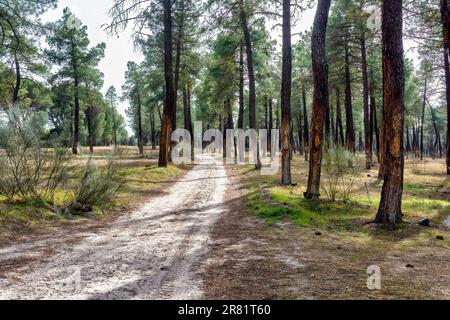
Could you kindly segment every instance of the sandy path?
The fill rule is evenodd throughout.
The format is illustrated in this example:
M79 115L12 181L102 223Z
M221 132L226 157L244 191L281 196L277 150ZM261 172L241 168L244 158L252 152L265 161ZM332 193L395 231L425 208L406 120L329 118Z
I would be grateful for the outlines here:
M97 233L91 233L80 242L59 248L56 253L45 260L37 262L25 273L11 274L0 280L0 299L195 299L201 296L200 282L192 266L207 250L207 242L211 227L225 209L223 199L228 181L224 167L208 161L193 168L185 177L168 190L168 193L145 204L141 208L118 220ZM31 256L43 243L14 246L0 249L0 263L9 259L18 259L26 255Z

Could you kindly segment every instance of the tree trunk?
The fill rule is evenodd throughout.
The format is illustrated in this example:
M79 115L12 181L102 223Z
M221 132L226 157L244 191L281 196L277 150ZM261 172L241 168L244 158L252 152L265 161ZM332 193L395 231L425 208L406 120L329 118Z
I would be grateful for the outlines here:
M371 167L372 165L373 167L373 153L374 145L373 147L374 129L374 122L373 105L372 96L370 96L369 99L369 112L370 116L369 123L369 131L370 141L371 139L370 147L372 155L371 159L372 159ZM370 91L372 91L371 89Z
M329 111L330 109L330 121L331 129L330 140L331 144L335 145L334 143L335 133L336 135L335 120L334 122L335 115L333 111L333 109L330 104Z
M363 135L361 131L358 131L358 151L361 152L363 151L363 143L364 145L363 139Z
M343 146L345 142L344 135L343 125L342 121L342 117L340 101L340 90L337 86L336 89L336 130L335 141L336 145L341 144L339 145Z
M237 125L238 129L243 129L244 127L244 75L244 69L243 46L241 43L240 49L240 53L239 70L240 74L239 78L239 104L238 121Z
M13 104L16 104L19 100L19 96L21 85L21 72L20 63L17 57L17 53L14 54L14 58L16 73L16 80L15 85L13 91L13 96L12 100Z
M426 104L427 90L427 79L425 79L424 89L423 98L421 122L420 131L420 159L423 160L424 146L424 131L425 111Z
M80 112L79 89L79 81L78 68L77 61L75 55L75 46L72 38L72 66L74 85L74 118L72 142L72 154L78 154L79 134L79 126Z
M264 98L264 129L268 130L268 98L266 95Z
M292 118L291 117L290 130L290 136L291 154L291 159L292 161L292 156L296 151L295 145L294 132L294 122Z
M158 116L161 124L162 126L163 121L163 117L162 115L160 106L158 106L157 108Z
M276 129L280 129L280 123L279 108L279 100L277 101L276 110Z
M406 126L405 130L406 138L406 154L410 153L411 151L411 142L409 133L410 129L409 131L409 126Z
M184 120L184 128L189 131L190 135L191 133L191 137L193 140L193 127L191 118L190 101L190 90L188 85L186 85L183 91Z
M273 120L273 102L271 98L269 98L269 118L268 139L268 149L271 155L272 155L272 138Z
M227 113L225 122L224 139L224 147L226 147L226 143L227 141L225 140L227 136L226 135L226 130L230 129L230 130L234 129L233 116L233 111L230 98L228 98L227 97L225 107L226 105L226 111ZM224 156L226 156L226 148L224 150ZM234 142L234 137L233 140Z
M440 136L440 132L436 122L436 117L435 112L431 105L429 105L430 111L431 114L433 127L435 131L435 137L434 150L437 150L439 153L439 157L441 160L442 156L442 148Z
M297 126L298 128L298 147L300 154L303 154L305 151L303 141L304 143L304 136L303 121L302 116L303 118L302 111L302 106L301 101L298 110Z
M404 73L403 50L403 33L402 0L383 0L382 17L382 27L384 96L385 124L385 141L384 145L385 153L385 172L380 204L375 221L393 226L402 219L401 209L403 185L404 158L403 149L404 111Z
M372 166L372 140L370 124L369 94L369 87L367 66L366 45L365 33L364 30L361 34L360 42L361 50L361 61L363 84L363 98L364 120L364 145L366 160L366 169L370 170Z
M152 110L150 114L150 122L151 134L151 138L152 150L156 150L156 130L155 117L154 110Z
M380 130L378 124L378 120L376 108L376 101L374 96L373 99L373 111L374 127L376 143L377 157L379 163L380 163L381 151L380 132Z
M386 119L385 110L385 101L383 101L381 126L379 136L380 141L379 162L379 166L378 179L383 180L385 175L385 159L386 155L385 150L386 131L385 126L385 117ZM383 92L384 90L384 83L383 85Z
M110 100L111 106L112 117L113 125L113 134L114 146L117 147L117 129L116 116L115 112L116 114L115 108L113 103L113 99L111 96L111 102Z
M320 183L322 156L322 150L324 129L325 113L328 106L328 66L326 54L326 33L328 21L328 17L331 0L318 0L318 4L313 26L312 37L312 60L314 87L311 132L310 155L310 161L307 190L304 195L306 199L316 199L320 197Z
M446 94L447 116L447 136L446 159L447 175L450 175L450 69L449 65L450 51L450 5L447 0L441 0L440 3L441 15L443 27L444 57L444 66L446 86Z
M304 114L303 121L303 129L304 133L303 138L303 142L305 153L305 161L308 161L309 149L309 138L310 134L309 129L308 118L306 100L306 90L304 85L302 85L302 91L303 111L303 116Z
M174 88L175 92L174 109L171 116L172 130L176 130L177 114L177 101L179 86L179 82L181 62L182 38L183 40L184 22L185 17L184 14L184 0L181 0L180 22L178 27L176 43L175 69Z
M286 185L292 185L291 168L292 151L291 140L291 93L292 71L292 59L291 36L291 27L290 0L283 0L283 38L282 61L282 72L281 95L281 128L280 132L282 141L281 159L282 163L282 175L281 184Z
M247 64L249 87L249 101L248 105L249 113L249 125L250 129L257 129L256 118L256 93L255 76L254 67L252 46L250 30L249 30L247 18L247 14L245 10L243 1L241 0L240 16L242 28L243 30L247 56ZM261 164L259 154L259 142L257 142L257 146L255 166L258 170L261 168Z
M329 105L328 105L325 111L325 148L330 148L331 142L331 130L330 132L331 125L331 121L330 110Z
M173 109L171 112L171 132L177 128L177 107L178 99L179 83L181 63L182 40L183 40L184 25L185 13L184 14L185 5L184 0L181 0L181 6L180 19L178 27L175 48L175 64L174 87L174 98ZM170 146L169 159L171 162L171 152L176 144L176 141L170 141Z
M377 159L379 162L379 136L378 127L377 114L375 94L375 90L374 88L375 86L373 74L373 70L370 70L370 75L369 98L369 103L370 101L369 108L370 120L369 124L370 128L370 132L371 146L372 150L375 148L373 147L374 141L373 139L375 134L375 147ZM373 160L373 155L372 158Z
M304 146L303 142L304 136L302 125L302 106L301 102L299 106L298 121L298 136L299 152L302 156L304 153Z
M164 63L165 85L165 99L161 132L161 138L158 163L159 167L167 167L168 163L168 152L170 140L171 124L172 114L175 108L175 98L172 61L173 57L172 50L172 5L170 0L164 0Z
M350 152L355 153L356 149L355 140L355 135L353 121L352 99L351 84L351 80L349 60L349 55L348 40L344 40L346 41L345 46L345 102L346 124L346 142L347 148Z
M137 94L137 106L138 126L138 142L139 154L141 154L141 156L144 152L143 133L142 126L142 112L141 97L139 91Z
M93 154L94 150L93 131L92 125L93 119L93 112L92 107L88 107L85 111L87 124L88 134L88 139L90 154Z

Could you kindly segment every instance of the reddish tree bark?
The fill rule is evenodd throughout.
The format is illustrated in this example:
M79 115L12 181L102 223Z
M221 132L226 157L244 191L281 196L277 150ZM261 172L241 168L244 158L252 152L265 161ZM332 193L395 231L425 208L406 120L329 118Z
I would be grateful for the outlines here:
M328 21L328 17L331 0L319 0L313 26L312 37L312 55L313 77L314 84L313 103L311 130L310 155L310 161L307 190L304 194L305 198L310 199L316 199L320 197L320 181L322 157L323 142L325 113L328 106L328 66L326 54L326 33Z
M162 125L159 155L159 159L158 163L159 167L167 167L168 163L168 152L170 140L172 113L175 107L175 96L173 74L173 67L172 28L172 5L170 0L164 0L163 4L164 6L164 65L165 87L165 96Z
M403 151L404 112L404 72L403 49L403 33L402 0L383 0L382 13L382 32L383 60L384 120L384 132L385 172L380 204L376 217L375 222L387 224L393 226L402 219L401 209L403 185L404 157Z

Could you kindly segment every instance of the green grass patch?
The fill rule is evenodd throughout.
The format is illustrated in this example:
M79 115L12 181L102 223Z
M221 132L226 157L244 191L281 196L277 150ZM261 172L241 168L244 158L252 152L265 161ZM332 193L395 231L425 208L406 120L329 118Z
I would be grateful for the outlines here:
M403 186L403 190L404 192L415 193L422 193L429 192L431 188L430 186L419 184L409 182L405 182Z
M288 218L296 225L303 227L310 227L350 231L356 228L355 221L356 219L372 217L374 213L366 207L363 207L357 203L352 202L346 203L338 202L312 201L304 199L300 194L298 188L276 186L265 189L266 194L262 192L260 188L257 188L258 184L253 182L253 192L249 197L249 207L260 217L266 220L270 223L274 223L286 218Z
M433 211L450 214L450 202L442 200L422 198L418 198L414 197L415 198L404 198L402 204L402 208L407 211L416 212L430 213L430 211Z
M37 227L51 225L59 222L65 218L56 215L51 209L38 206L34 203L10 203L3 199L0 203L0 236L8 236L25 233Z

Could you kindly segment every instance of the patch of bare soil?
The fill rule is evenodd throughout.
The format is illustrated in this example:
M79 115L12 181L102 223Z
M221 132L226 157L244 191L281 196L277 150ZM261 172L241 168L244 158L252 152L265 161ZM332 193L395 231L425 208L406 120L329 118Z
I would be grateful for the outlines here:
M366 243L351 240L333 231L318 233L313 230L296 226L287 219L281 222L271 225L251 214L245 204L245 198L249 191L243 188L239 177L232 177L231 188L227 193L226 200L230 208L227 214L222 216L212 230L211 236L210 249L206 259L206 267L202 274L203 280L204 299L450 299L450 253L448 248L436 246L413 246L407 250L390 248L375 236L369 247ZM367 268L372 265L379 266L381 271L381 290L369 290L367 286L368 277Z

